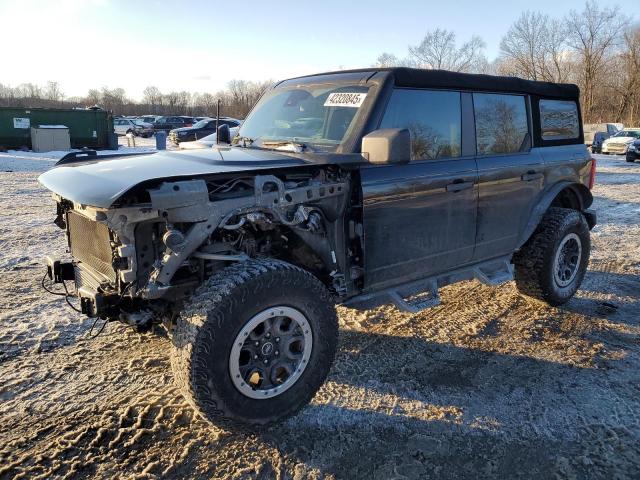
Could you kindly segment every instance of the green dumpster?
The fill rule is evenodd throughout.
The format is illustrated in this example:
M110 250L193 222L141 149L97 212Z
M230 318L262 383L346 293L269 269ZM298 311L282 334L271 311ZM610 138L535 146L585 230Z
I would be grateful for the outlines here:
M42 125L63 125L69 128L71 148L79 148L106 149L109 145L109 136L113 131L113 119L111 113L103 110L81 109L28 108L0 107L0 149L31 148L30 128Z

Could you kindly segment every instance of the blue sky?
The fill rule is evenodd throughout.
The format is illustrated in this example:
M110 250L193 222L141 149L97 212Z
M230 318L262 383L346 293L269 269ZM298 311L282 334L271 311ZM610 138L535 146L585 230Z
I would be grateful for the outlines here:
M88 89L102 86L123 87L132 98L140 98L144 86L155 85L162 90L217 91L233 78L251 80L279 79L326 70L371 66L382 51L405 57L408 45L418 44L425 32L438 27L454 30L461 42L476 33L486 41L489 60L498 56L501 36L524 10L533 9L559 17L573 9L582 10L585 2L576 0L500 1L350 1L326 0L322 2L288 1L217 1L191 0L184 2L153 0L0 0L0 39L3 49L0 83L14 86L22 82L44 83L49 80L58 81L67 95L84 95ZM640 18L639 0L600 0L599 6L619 6L623 12Z

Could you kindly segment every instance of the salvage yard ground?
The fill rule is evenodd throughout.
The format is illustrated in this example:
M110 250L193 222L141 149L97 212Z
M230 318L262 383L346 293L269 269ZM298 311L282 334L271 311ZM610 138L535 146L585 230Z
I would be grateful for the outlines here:
M562 308L552 308L519 295L512 282L494 289L473 281L446 287L442 292L443 304L415 316L388 307L361 312L339 307L341 337L337 358L328 379L310 405L297 416L274 428L252 432L219 431L194 416L174 385L169 364L170 341L161 335L135 333L121 324L109 324L98 338L88 338L92 321L71 311L59 297L53 297L40 290L43 254L65 252L64 235L53 225L54 207L49 195L35 180L53 161L0 153L0 478L291 478L399 479L414 478L638 478L640 474L640 163L629 164L621 157L599 157L595 202L599 222L592 234L593 248L589 270L578 295Z

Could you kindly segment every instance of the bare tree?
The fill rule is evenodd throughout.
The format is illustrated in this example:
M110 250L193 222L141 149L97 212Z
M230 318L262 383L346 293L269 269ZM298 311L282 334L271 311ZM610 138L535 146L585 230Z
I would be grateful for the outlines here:
M571 54L568 50L566 41L568 32L564 22L557 19L553 19L548 24L546 34L547 40L545 44L547 55L545 63L545 74L543 78L548 81L559 82L565 83L569 81L573 72L574 62Z
M500 42L501 59L505 62L503 68L510 74L533 80L562 81L566 74L566 69L564 65L566 56L566 32L563 32L563 24L537 12L526 11L514 22Z
M165 113L173 114L177 114L176 108L180 101L179 92L172 91L167 94L163 95L163 102L168 108Z
M625 32L623 37L624 45L623 51L619 54L615 60L615 75L611 76L616 81L614 85L615 94L614 98L618 99L618 106L615 117L617 121L624 121L625 117L628 123L632 123L637 113L640 102L640 25L636 25Z
M52 81L48 81L44 92L45 98L55 103L62 102L64 95L62 91L58 82Z
M515 75L534 80L540 78L544 63L542 53L544 49L546 30L547 16L534 12L526 11L520 17L509 29L500 42L501 56L508 61L509 68L512 68Z
M114 111L119 110L128 102L125 90L121 88L110 89L107 87L102 87L100 94L100 102L102 107L108 110Z
M401 66L401 61L393 54L388 53L384 51L376 60L375 67L383 68Z
M429 69L441 69L462 72L476 72L482 64L487 62L483 52L486 43L479 37L474 35L470 40L457 47L455 32L438 28L427 33L420 44L409 48L410 59L417 67Z
M18 86L16 94L23 96L30 99L35 99L42 98L42 89L40 86L30 83L26 83Z
M149 86L144 89L143 94L143 100L145 103L150 105L152 109L162 104L162 94L158 88L154 86Z
M102 98L99 90L95 89L90 89L86 97L85 102L87 106L95 106L100 104L101 102L101 98Z
M605 74L614 50L620 45L623 32L630 20L617 9L607 7L601 8L592 0L588 0L582 12L571 11L565 19L568 29L568 45L575 53L579 62L578 81L582 89L582 108L586 122L592 120L596 103L596 93L599 82Z
M500 56L502 73L513 75L529 79L559 82L566 82L569 77L571 63L566 40L567 34L564 24L538 12L525 11L514 23L502 39L500 45L501 52Z

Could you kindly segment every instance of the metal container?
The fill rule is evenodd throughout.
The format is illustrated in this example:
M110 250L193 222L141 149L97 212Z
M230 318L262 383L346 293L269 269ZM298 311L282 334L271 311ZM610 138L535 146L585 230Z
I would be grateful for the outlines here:
M157 150L165 150L166 148L167 135L165 131L156 131L155 135L156 141L156 146Z
M0 148L31 148L31 127L37 128L41 125L66 125L69 129L71 148L80 148L84 147L102 149L109 147L109 134L113 132L113 120L110 112L102 110L35 108L26 108L0 107Z
M35 152L62 151L66 151L70 150L70 144L69 129L65 126L58 125L46 126L41 126L38 128L31 127L31 134L32 150Z

